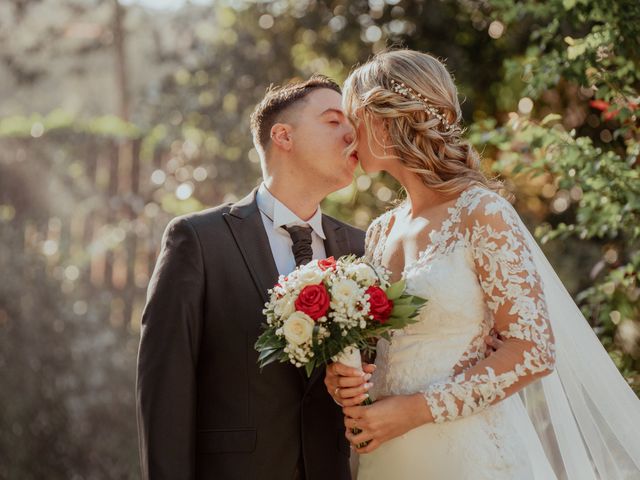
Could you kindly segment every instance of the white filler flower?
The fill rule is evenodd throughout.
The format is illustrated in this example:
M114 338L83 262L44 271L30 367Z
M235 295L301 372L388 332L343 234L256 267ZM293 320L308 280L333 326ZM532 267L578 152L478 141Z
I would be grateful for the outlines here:
M341 302L345 304L352 304L360 293L360 288L356 282L347 278L337 280L333 285L331 292L334 302Z

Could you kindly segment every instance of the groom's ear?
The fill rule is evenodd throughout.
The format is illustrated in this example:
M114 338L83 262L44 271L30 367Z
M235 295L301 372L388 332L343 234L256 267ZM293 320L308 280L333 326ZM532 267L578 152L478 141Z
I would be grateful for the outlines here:
M272 126L271 131L270 137L273 144L282 149L286 151L290 151L293 146L292 133L292 129L291 125L282 123L277 123Z

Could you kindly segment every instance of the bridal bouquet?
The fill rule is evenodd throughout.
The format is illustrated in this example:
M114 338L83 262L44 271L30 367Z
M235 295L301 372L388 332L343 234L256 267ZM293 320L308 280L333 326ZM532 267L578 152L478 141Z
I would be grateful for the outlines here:
M266 317L266 325L255 346L259 354L258 363L263 367L275 361L292 363L297 367L304 367L309 377L316 366L327 365L331 361L338 361L361 370L360 350L369 351L374 349L370 341L380 336L389 339L391 330L402 328L413 322L419 308L425 303L424 299L406 294L404 279L390 285L388 271L380 267L373 267L363 259L352 255L334 259L315 260L298 268L287 276L280 276L278 283L269 292L270 298L263 311Z

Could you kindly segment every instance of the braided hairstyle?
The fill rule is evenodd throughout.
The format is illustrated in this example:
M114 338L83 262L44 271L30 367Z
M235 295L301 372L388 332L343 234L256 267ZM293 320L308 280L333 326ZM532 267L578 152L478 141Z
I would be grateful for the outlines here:
M450 74L439 60L425 53L411 50L393 50L379 53L366 63L355 69L348 77L343 88L343 105L345 113L356 128L362 118L365 123L370 142L375 141L382 145L380 139L373 137L373 118L381 119L391 142L392 158L396 158L408 169L418 175L426 186L445 195L458 194L471 185L481 185L495 192L502 187L500 183L485 176L480 169L480 156L464 137L460 124L462 117L456 87ZM351 148L355 148L356 138Z

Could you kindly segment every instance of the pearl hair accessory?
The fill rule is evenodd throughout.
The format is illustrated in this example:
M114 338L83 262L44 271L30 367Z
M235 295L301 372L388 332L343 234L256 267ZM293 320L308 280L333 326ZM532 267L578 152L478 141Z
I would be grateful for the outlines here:
M402 82L398 82L391 78L392 89L394 92L399 94L406 98L421 102L425 107L425 111L432 116L436 117L444 127L444 130L448 133L452 132L456 127L450 124L444 114L440 113L438 109L430 104L424 96L407 86Z

